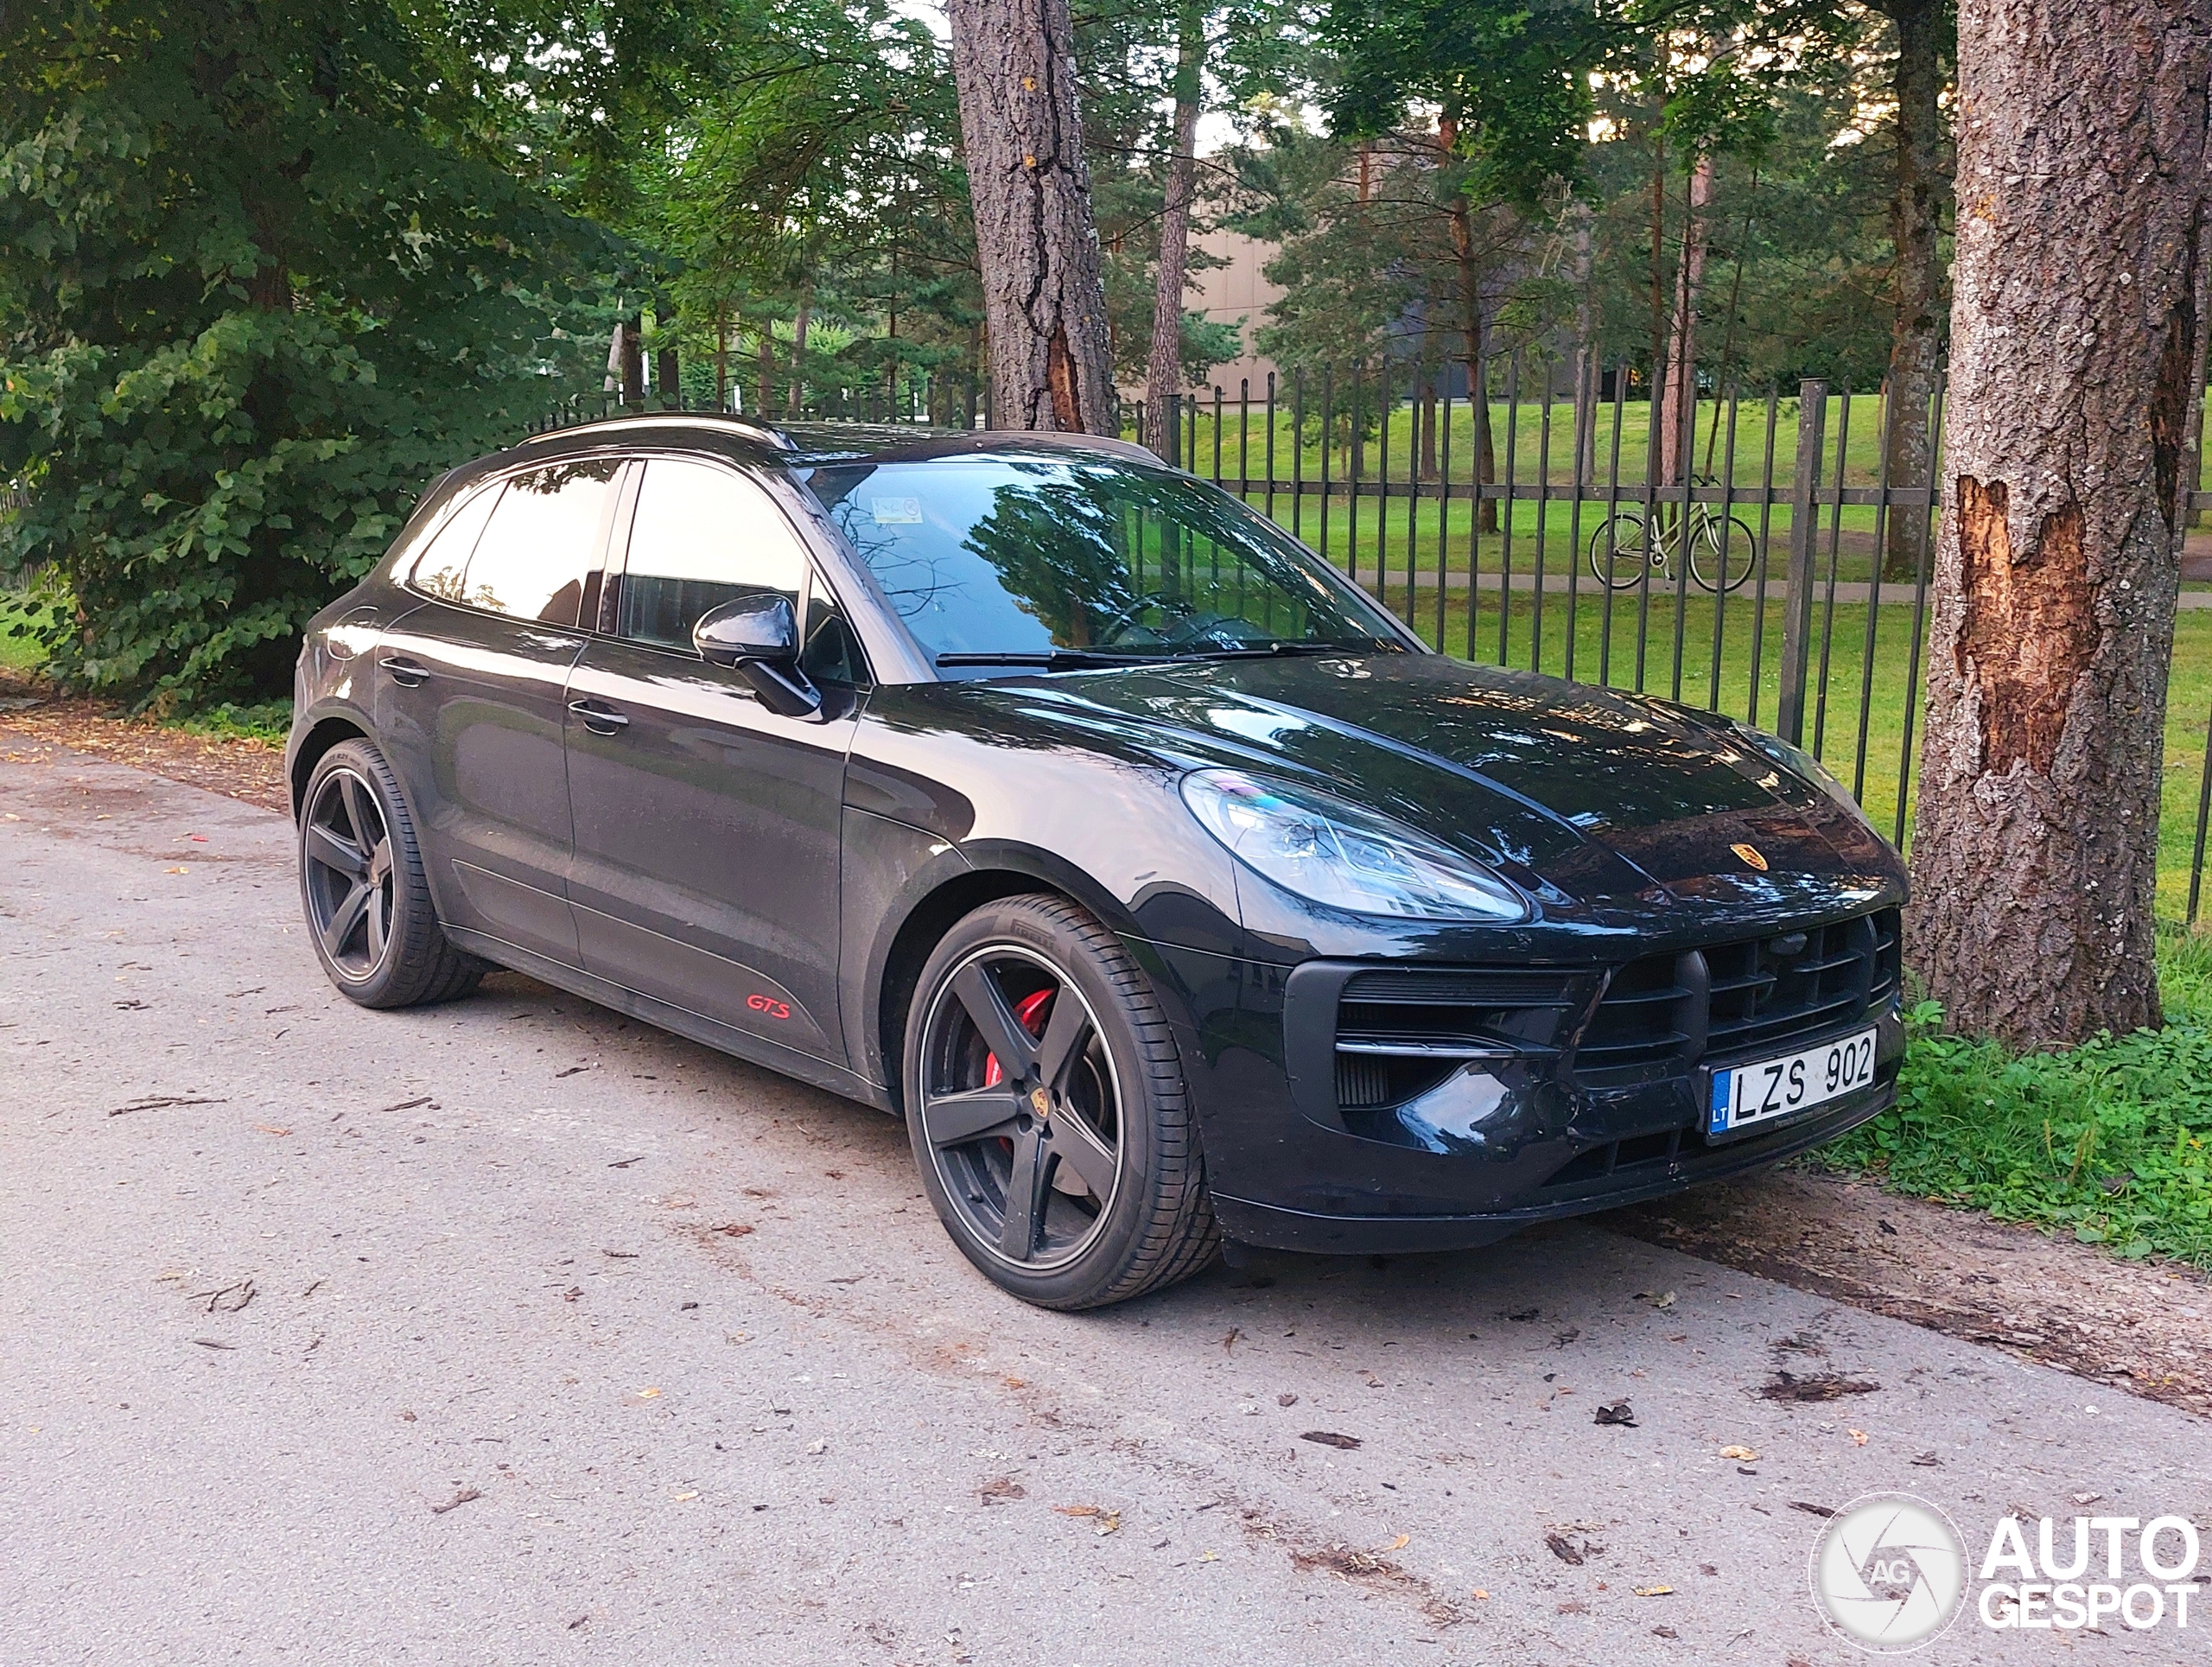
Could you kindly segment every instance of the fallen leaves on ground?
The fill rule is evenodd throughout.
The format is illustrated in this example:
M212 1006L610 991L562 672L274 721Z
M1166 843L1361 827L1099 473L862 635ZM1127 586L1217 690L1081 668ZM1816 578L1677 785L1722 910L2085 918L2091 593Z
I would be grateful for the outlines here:
M1729 1446L1719 1449L1719 1454L1722 1458L1747 1463L1756 1461L1761 1457L1758 1452L1746 1447L1738 1446Z
M1631 1404L1625 1399L1602 1405L1597 1409L1593 1422L1599 1426L1637 1427Z
M473 1487L464 1487L460 1489L451 1499L442 1505L435 1505L429 1507L433 1514L444 1514L464 1504L475 1500L482 1497L479 1490Z
M1672 1595L1674 1589L1664 1583L1633 1587L1634 1595L1642 1598L1651 1598Z
M1646 1291L1636 1293L1637 1300L1649 1301L1655 1309L1662 1310L1672 1308L1676 1303L1676 1293L1670 1289L1662 1294Z
M987 1505L1027 1498L1027 1489L1011 1476L1000 1476L988 1479L980 1486L979 1493L982 1503Z
M1311 1430L1301 1433L1300 1440L1342 1450L1357 1450L1363 1445L1361 1438L1337 1432L1322 1430Z
M1877 1392L1881 1388L1878 1382L1849 1378L1835 1373L1815 1374L1801 1378L1787 1371L1779 1371L1758 1391L1762 1397L1772 1401L1802 1403L1831 1401L1845 1396Z

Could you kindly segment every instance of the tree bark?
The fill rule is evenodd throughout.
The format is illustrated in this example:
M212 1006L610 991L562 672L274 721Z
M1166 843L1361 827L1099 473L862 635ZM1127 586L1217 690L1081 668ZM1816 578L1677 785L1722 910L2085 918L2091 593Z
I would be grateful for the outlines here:
M1088 174L1082 154L1069 0L949 0L947 9L991 353L994 422L1001 428L1113 433L1116 426L1102 268Z
M1960 9L1959 195L1945 473L1951 482L1940 547L1907 951L1955 1028L2028 1048L2159 1023L2152 915L2164 710L2184 517L2186 440L2202 391L2205 347L2205 238L2212 188L2206 103L2212 92L2212 39L2198 0L1966 0Z
M1575 403L1574 480L1579 487L1594 478L1596 367L1593 347L1595 316L1592 283L1592 213L1589 203L1578 198L1572 206L1576 299L1574 399Z
M1173 82L1173 153L1169 161L1156 273L1155 304L1147 364L1144 443L1162 457L1170 457L1169 402L1182 383L1181 337L1188 272L1188 247L1195 170L1195 133L1200 112L1205 41L1203 10L1192 0L1181 0L1178 9L1178 54Z
M1889 217L1893 251L1892 282L1895 311L1888 375L1888 479L1892 487L1917 487L1932 484L1933 440L1930 410L1939 347L1942 271L1937 246L1944 188L1942 164L1940 25L1944 0L1875 0L1897 29L1897 57L1891 86L1896 100L1894 174ZM1923 524L1916 515L1897 512L1888 517L1883 576L1900 580L1915 577L1923 552Z
M1714 165L1711 155L1700 155L1690 174L1681 253L1677 264L1661 413L1662 483L1679 487L1691 461L1686 452L1686 415L1694 409L1697 314L1708 240L1707 209L1713 194Z
M803 294L795 315L794 335L791 357L791 378L786 411L795 415L803 410L804 357L810 321L812 292L810 284Z
M1486 395L1480 376L1485 321L1483 306L1481 264L1475 240L1471 206L1464 188L1456 188L1448 202L1447 212L1455 259L1463 361L1472 412L1476 480L1487 485L1496 480L1496 458ZM1499 531L1497 499L1482 499L1474 506L1474 528L1482 533ZM1459 130L1456 118L1448 112L1439 121L1438 141L1440 151L1448 156L1455 149ZM1479 389L1486 397L1475 398Z

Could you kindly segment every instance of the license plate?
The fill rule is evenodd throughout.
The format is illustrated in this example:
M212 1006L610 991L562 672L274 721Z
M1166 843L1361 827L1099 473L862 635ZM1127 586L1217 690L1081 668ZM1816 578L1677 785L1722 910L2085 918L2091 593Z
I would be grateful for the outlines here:
M1779 1059L1712 1071L1708 1136L1725 1136L1751 1124L1790 1116L1873 1085L1878 1030L1872 1028Z

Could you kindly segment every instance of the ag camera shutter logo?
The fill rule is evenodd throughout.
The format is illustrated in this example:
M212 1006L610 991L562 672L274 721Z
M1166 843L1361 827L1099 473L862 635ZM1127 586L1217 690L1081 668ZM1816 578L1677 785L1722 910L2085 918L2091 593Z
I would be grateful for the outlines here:
M1931 1641L1955 1620L1963 1605L1967 1569L1964 1542L1942 1509L1914 1496L1899 1493L1864 1495L1833 1517L1813 1551L1810 1574L1814 1600L1830 1625L1856 1646L1874 1654L1902 1654Z

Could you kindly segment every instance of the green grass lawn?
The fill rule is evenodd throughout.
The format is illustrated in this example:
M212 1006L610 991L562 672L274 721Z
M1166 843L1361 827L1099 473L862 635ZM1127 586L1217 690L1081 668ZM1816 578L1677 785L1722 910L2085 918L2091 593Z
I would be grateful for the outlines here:
M2158 972L2169 1021L2164 1029L2095 1040L2063 1052L2016 1056L1998 1045L1940 1034L1930 1010L1920 1012L1900 1076L1898 1106L1819 1151L1817 1162L1873 1175L1895 1190L2070 1234L2132 1259L2158 1255L2212 1268L2212 938L2162 931Z
M1282 487L1301 477L1308 491L1296 512L1308 542L1319 545L1321 504L1313 494L1323 472L1320 385L1317 378L1306 385L1303 442L1300 444L1287 381L1282 384L1271 425L1260 387L1250 407L1240 412L1236 386L1226 387L1218 421L1210 398L1198 407L1194 456L1186 427L1183 461L1261 504L1268 472L1271 427L1274 479ZM1794 393L1770 400L1764 393L1728 404L1707 398L1697 405L1694 473L1731 480L1739 493L1756 492L1767 480L1770 436L1773 487L1786 499L1794 468L1801 404ZM1544 404L1535 388L1515 405L1493 396L1490 409L1496 480L1566 491L1573 482L1573 409L1570 402ZM1375 499L1349 510L1345 481L1352 470L1349 391L1340 384L1332 389L1332 436L1329 447L1331 554L1340 562L1356 546L1360 569L1371 572L1378 545L1387 547L1394 569L1403 544L1404 500L1389 500L1389 532L1376 527ZM1637 400L1619 406L1617 462L1614 405L1602 401L1595 414L1587 489L1595 493L1615 488L1639 511L1649 458L1649 406ZM1834 487L1840 445L1844 486L1867 488L1878 483L1884 402L1878 395L1831 395L1826 404L1821 487ZM1368 429L1356 459L1362 481L1408 482L1417 459L1415 415L1409 404L1394 407L1386 428L1375 420L1376 388L1371 376L1362 386L1360 410ZM1862 582L1870 577L1878 510L1854 504L1819 511L1818 544L1823 575L1832 557L1840 579ZM1574 530L1576 513L1571 504L1515 501L1510 522L1519 570L1527 571L1540 519L1545 526L1553 572ZM1465 399L1452 403L1450 423L1437 425L1437 474L1461 486L1473 480L1475 411ZM1440 512L1455 570L1463 569L1473 504L1430 501L1417 511L1423 566L1433 560ZM1792 512L1785 500L1768 511L1774 565L1784 561ZM1604 505L1581 506L1579 543L1585 545L1606 514ZM1502 539L1486 532L1480 558L1486 569L1497 564ZM1275 519L1292 525L1291 496L1277 493ZM1761 516L1756 503L1737 511L1756 533ZM2205 486L2212 486L2212 456L2207 456Z

